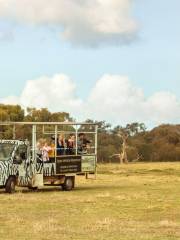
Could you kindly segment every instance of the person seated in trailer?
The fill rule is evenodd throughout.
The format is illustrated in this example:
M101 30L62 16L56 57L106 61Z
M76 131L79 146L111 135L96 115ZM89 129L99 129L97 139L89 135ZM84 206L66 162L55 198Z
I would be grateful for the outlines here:
M41 162L42 160L43 151L43 147L46 141L45 139L41 138L37 141L36 149L37 159L38 162Z
M49 157L49 159L52 163L55 159L55 137L53 136L51 137L50 148L51 148L48 153Z
M57 156L62 155L66 154L65 153L66 143L65 142L64 135L60 134L58 137L57 142Z
M91 143L91 141L87 139L85 134L84 133L80 133L78 137L79 137L78 142L78 153L83 154L87 154L88 152L89 146L90 148L89 144Z
M47 141L43 144L45 145L42 147L42 160L45 162L49 162L49 152L52 151L51 145L50 147Z
M67 145L66 152L67 155L74 155L75 153L74 149L75 151L75 135L74 134L70 134L69 137L66 142Z
M42 138L37 141L36 149L36 153L39 158L43 157L42 156L42 150L44 143L44 138L43 140Z

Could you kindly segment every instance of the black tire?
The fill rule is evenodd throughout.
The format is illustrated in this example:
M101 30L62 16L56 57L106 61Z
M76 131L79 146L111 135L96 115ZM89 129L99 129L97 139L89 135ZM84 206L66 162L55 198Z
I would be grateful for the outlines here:
M12 177L8 177L10 178L8 179L6 184L5 189L6 192L11 194L15 192L15 188L16 184L15 178L11 176Z
M75 178L73 177L66 177L64 183L62 185L62 189L65 191L71 191L74 187L74 182Z

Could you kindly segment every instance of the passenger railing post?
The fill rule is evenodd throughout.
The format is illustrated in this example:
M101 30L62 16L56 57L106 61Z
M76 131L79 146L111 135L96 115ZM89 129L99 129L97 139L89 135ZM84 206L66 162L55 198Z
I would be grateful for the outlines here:
M33 125L32 128L32 153L33 161L36 161L36 125Z
M76 156L78 153L78 133L77 124L76 127Z
M97 151L98 137L98 125L96 125L95 128L95 180L97 177Z
M56 166L57 154L57 142L58 136L57 138L58 131L58 127L59 126L55 125L55 147L54 152L55 150L54 154L55 160L55 166ZM55 169L55 171L56 171L56 170ZM55 167L55 168L56 168L56 167Z

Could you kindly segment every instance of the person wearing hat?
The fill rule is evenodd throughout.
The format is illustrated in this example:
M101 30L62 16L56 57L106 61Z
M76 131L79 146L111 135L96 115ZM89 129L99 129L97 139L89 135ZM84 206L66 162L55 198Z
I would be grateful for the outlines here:
M85 134L84 133L80 133L79 135L78 146L78 153L81 154L87 154L88 152L89 145L91 142L91 141L87 139Z

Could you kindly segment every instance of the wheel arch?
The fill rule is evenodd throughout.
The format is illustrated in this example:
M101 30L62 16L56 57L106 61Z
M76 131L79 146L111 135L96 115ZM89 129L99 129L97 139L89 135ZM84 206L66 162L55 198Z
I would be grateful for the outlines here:
M10 178L14 178L14 179L17 185L17 176L16 175L12 175L12 174L8 176L6 180L5 187L7 183Z

